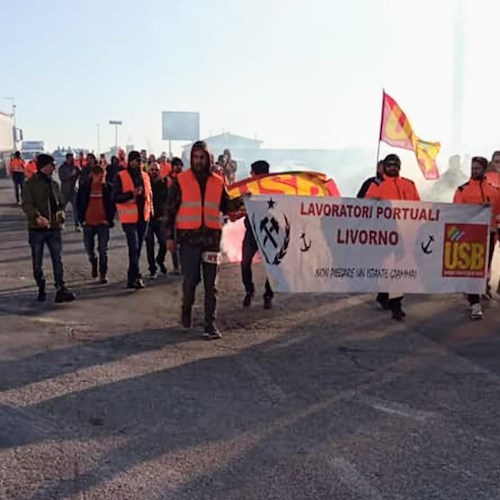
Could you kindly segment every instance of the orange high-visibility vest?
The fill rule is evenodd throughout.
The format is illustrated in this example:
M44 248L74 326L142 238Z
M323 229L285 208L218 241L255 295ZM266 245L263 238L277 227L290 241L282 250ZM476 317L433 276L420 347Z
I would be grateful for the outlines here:
M34 160L32 160L28 162L25 168L25 174L28 179L29 179L35 174L37 170L36 165L36 161Z
M137 223L139 219L138 207L135 198L124 203L117 203L116 206L120 223ZM152 208L152 190L149 175L141 170L142 179L143 178L145 202L144 209L144 220L149 221L151 216ZM120 178L123 192L131 192L135 189L132 178L128 170L123 170L118 173Z
M172 167L170 163L168 162L164 162L166 163L160 163L160 175L162 179L164 179L168 176L169 176L172 170Z
M21 158L14 158L10 161L9 165L9 169L11 174L15 172L17 172L24 173L25 167L25 163L23 159Z
M181 190L181 204L176 219L177 228L183 230L194 230L199 229L203 226L212 229L221 229L222 225L220 207L224 186L222 179L218 176L211 174L208 177L203 201L202 199L200 186L192 170L190 169L179 174L177 177Z

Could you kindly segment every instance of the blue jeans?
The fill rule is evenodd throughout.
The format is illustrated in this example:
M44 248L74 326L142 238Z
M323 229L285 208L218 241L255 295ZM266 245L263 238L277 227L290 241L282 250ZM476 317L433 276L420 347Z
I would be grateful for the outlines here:
M13 172L12 174L12 178L14 186L15 192L16 202L20 202L20 197L22 185L23 185L25 180L25 176L23 172Z
M62 244L61 231L56 229L48 230L29 229L29 241L32 252L32 261L34 278L38 286L45 285L45 279L43 269L43 263L44 245L46 244L49 249L52 262L55 285L57 289L64 285L63 275L62 250Z
M84 245L88 256L91 263L95 262L97 259L94 248L95 248L95 241L96 235L98 240L99 268L99 272L101 276L106 276L108 268L108 258L107 254L110 235L110 230L109 225L103 224L99 225L85 225L83 228L83 235Z
M128 282L130 283L141 277L139 263L140 259L140 255L148 224L144 221L140 221L133 224L125 223L121 225L126 236L128 248L129 260L129 266L127 276Z

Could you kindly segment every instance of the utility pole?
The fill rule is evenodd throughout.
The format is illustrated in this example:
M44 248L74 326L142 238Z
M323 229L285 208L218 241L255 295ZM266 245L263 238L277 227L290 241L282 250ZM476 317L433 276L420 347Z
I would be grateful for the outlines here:
M100 124L97 124L97 153L99 156L100 152Z

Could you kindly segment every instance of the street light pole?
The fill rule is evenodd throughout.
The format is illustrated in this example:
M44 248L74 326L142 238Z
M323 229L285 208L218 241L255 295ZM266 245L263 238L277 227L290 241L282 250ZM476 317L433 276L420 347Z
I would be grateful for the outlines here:
M100 124L97 124L97 153L99 156L100 152Z
M110 125L114 125L115 127L115 148L117 151L118 147L118 126L122 125L122 121L116 120L110 120L109 123Z

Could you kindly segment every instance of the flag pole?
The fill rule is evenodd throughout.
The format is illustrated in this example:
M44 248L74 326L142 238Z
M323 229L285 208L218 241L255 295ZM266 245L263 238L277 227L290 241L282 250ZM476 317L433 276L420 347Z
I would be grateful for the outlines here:
M378 138L377 157L376 162L377 166L378 166L380 155L380 150L382 131L384 115L385 94L385 89L383 89L382 100L381 114L379 132Z

